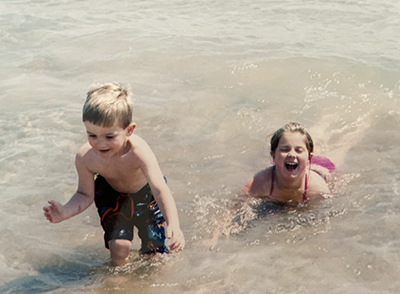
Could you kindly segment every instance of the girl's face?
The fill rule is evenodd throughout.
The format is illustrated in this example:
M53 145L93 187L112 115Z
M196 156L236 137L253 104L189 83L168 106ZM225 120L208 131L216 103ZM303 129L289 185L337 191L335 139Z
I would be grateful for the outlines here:
M277 171L281 175L285 177L291 178L295 178L299 176L303 176L307 167L309 163L309 153L306 144L306 136L299 132L284 132L274 153L271 150L271 155L276 165Z
M134 128L134 124L131 125L124 129L116 125L109 127L105 127L96 125L88 121L84 122L86 129L89 143L96 152L103 158L110 158L111 156L116 154L123 149L126 145L128 138L132 133Z

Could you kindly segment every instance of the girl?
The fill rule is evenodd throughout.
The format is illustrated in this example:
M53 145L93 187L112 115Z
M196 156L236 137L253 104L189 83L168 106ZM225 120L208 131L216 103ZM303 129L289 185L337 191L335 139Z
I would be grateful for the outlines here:
M310 135L301 124L291 122L278 130L274 133L271 139L271 149L270 153L274 163L274 165L260 171L251 179L246 184L241 190L242 193L260 197L266 197L273 201L284 202L295 205L302 204L309 200L321 197L322 195L331 193L327 183L327 179L335 167L329 159L322 157L313 157L313 141Z

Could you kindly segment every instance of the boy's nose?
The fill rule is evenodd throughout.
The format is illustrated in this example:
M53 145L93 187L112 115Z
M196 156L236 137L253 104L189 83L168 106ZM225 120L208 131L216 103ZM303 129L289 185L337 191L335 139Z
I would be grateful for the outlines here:
M97 143L98 148L105 147L106 147L107 143L106 145L107 142L105 141L107 140L99 139Z

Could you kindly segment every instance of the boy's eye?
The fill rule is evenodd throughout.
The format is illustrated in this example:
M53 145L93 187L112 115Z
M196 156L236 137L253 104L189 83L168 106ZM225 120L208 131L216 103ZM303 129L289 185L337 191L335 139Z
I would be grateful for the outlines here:
M107 139L112 139L116 136L107 136Z
M94 138L96 137L96 135L90 134L89 133L89 137Z

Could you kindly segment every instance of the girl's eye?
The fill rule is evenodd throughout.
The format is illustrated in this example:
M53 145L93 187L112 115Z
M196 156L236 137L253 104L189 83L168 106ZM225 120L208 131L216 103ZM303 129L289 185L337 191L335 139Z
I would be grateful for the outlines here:
M95 138L96 136L97 135L89 134L90 139L91 138Z

